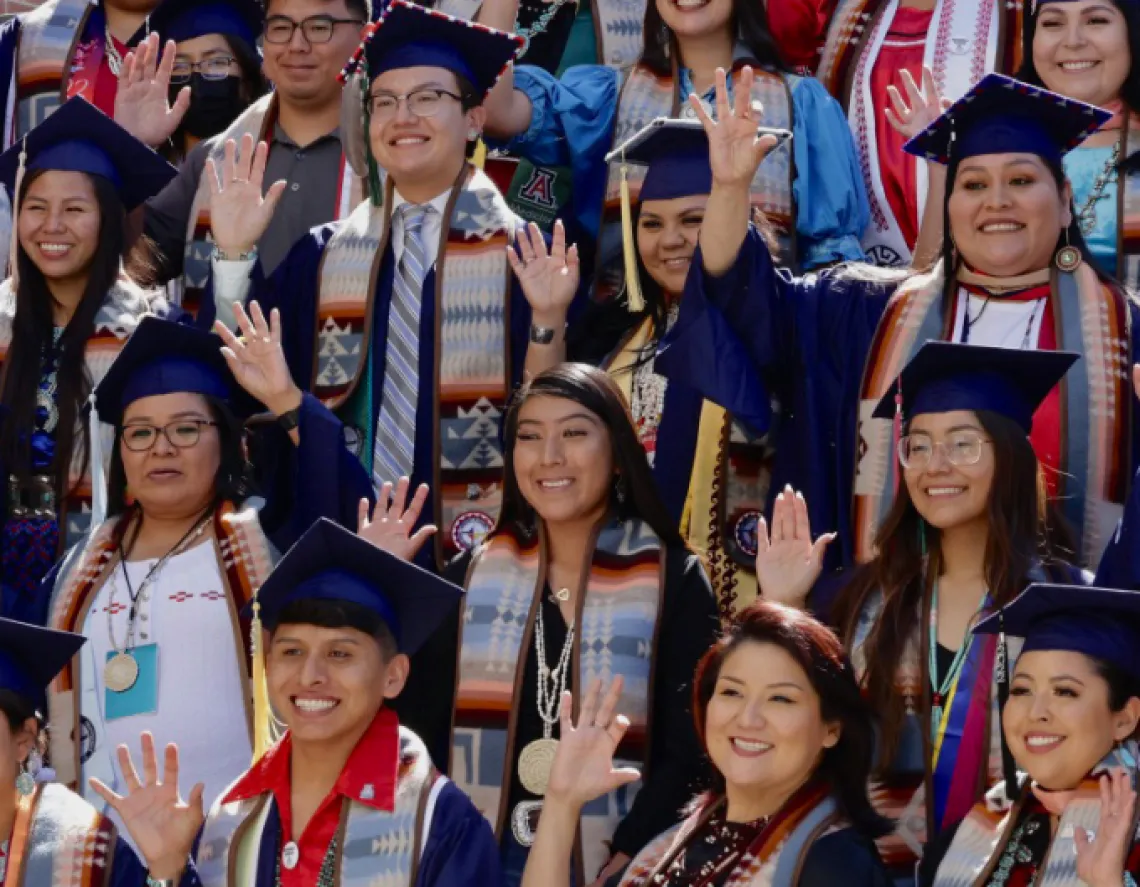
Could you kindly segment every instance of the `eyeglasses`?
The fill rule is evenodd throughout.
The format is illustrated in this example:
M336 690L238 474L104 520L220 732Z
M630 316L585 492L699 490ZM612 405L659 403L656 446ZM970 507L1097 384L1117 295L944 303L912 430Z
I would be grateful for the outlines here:
M175 447L181 449L194 447L199 441L202 427L216 427L218 422L196 419L181 419L162 426L146 424L134 424L123 426L121 430L121 438L127 449L136 452L144 452L151 449L157 441L160 433L165 436L168 442Z
M322 44L331 41L336 26L342 24L364 25L364 21L357 19L340 19L325 15L310 16L299 22L288 17L279 15L268 18L265 25L264 40L271 44L287 44L291 41L296 30L300 28L306 41L311 44Z
M192 74L196 72L201 73L203 78L214 81L225 79L229 74L235 59L231 56L220 55L208 58L200 62L192 63L188 61L176 60L172 68L170 82L174 84L180 84L188 82Z
M898 445L898 457L905 468L924 469L930 464L936 450L941 449L945 458L951 465L958 466L974 465L980 461L983 444L992 442L974 431L964 430L950 434L945 441L934 441L928 434L918 433L907 435L901 438Z
M401 101L405 101L410 113L417 117L423 118L437 115L442 108L444 96L458 102L462 102L462 97L442 89L432 88L420 88L403 95L384 93L370 95L370 112L372 117L384 121L395 116Z

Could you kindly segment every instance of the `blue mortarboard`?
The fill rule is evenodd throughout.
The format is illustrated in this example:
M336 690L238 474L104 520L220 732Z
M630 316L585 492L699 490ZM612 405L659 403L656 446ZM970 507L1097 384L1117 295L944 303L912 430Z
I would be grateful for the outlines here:
M140 323L95 390L97 414L104 423L118 425L127 406L134 401L145 397L181 392L185 392L214 397L227 401L239 413L249 412L247 402L233 403L240 390L221 353L222 341L217 335L190 326L147 316Z
M21 152L26 150L26 171L41 170L77 171L100 176L110 181L117 189L125 209L129 212L162 189L178 173L174 167L84 99L75 96L0 156L0 181L14 194Z
M1117 589L1047 584L1033 584L1004 608L980 621L974 629L975 633L996 634L1024 638L1022 653L1047 650L1076 652L1109 662L1140 681L1140 593Z
M368 27L368 32L345 70L354 70L363 56L367 60L369 80L388 71L407 67L424 66L443 68L468 79L479 98L485 97L523 46L523 38L432 10L406 0L391 0L377 23Z
M1009 153L1032 153L1059 164L1063 156L1109 120L1112 114L1099 108L996 73L986 76L923 131L906 143L905 150L916 156L942 164L978 155Z
M962 410L997 412L1016 422L1028 433L1031 428L1034 412L1080 355L1070 352L1013 349L934 341L928 341L919 351L893 383L878 404L873 415L877 418L892 418L896 411L896 397L901 384L903 417L907 419L919 413L938 413Z
M260 0L163 0L150 14L141 29L130 42L134 46L149 33L157 32L163 42L170 40L180 42L209 34L219 34L240 39L255 50L258 38L264 28L264 10Z
M26 698L41 707L45 701L46 689L52 680L68 663L87 640L83 635L45 628L5 618L0 618L0 689L6 689Z
M314 599L348 602L366 607L381 617L396 638L400 651L409 655L415 652L442 622L464 593L456 585L380 549L326 518L320 518L293 546L262 585L256 599L260 606L260 617L266 628L275 629L284 606L300 600Z
M709 194L712 187L712 173L710 164L708 139L703 126L699 120L657 118L607 155L607 162L624 161L648 166L639 194L639 200L658 200Z

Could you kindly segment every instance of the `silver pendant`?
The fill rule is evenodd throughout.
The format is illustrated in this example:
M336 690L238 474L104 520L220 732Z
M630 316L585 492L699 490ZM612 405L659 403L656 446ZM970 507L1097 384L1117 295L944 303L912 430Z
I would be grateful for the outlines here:
M290 841L284 845L282 852L282 864L286 869L291 870L297 866L300 858L300 853L298 845L294 841Z
M538 821L543 804L539 801L524 801L515 806L511 816L511 825L512 833L517 843L526 848L532 847L536 839Z
M139 667L137 662L129 652L120 651L106 663L103 676L106 688L114 692L120 693L125 692L133 687L138 680L139 672Z

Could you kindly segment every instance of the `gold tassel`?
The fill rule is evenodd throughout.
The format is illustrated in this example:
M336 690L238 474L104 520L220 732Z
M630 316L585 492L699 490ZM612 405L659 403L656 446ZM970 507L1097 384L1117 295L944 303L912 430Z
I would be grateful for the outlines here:
M253 604L253 616L251 628L252 678L254 733L254 762L258 761L268 750L274 742L273 715L268 698L262 622L260 616L260 604L255 597Z
M645 310L645 302L640 289L636 250L636 242L633 231L630 193L627 174L629 170L623 160L621 171L620 192L625 283L627 298L627 309L632 313L639 313Z
M487 150L485 141L480 137L477 141L474 150L471 161L474 166L480 169L484 169L487 155Z
M18 286L18 269L17 265L18 245L18 222L20 194L26 170L26 136L21 142L21 149L18 160L18 167L12 197L11 230L8 274L11 279L11 289L14 294Z

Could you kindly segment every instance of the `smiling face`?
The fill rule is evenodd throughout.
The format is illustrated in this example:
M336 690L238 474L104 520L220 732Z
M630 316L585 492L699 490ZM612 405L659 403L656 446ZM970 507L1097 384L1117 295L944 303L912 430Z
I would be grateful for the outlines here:
M38 175L28 186L18 216L18 233L20 244L35 266L48 281L62 282L85 280L98 247L102 218L93 182L87 174L68 171L48 170Z
M731 25L733 9L733 0L655 0L656 8L664 23L679 40L708 36L721 31L727 32Z
M1132 66L1126 21L1120 9L1107 0L1076 0L1076 2L1053 2L1043 6L1037 18L1032 48L1034 66L1046 88L1062 95L1102 107L1118 99Z
M988 520L987 510L994 479L996 461L993 446L987 442L981 443L979 460L975 464L953 465L947 453L964 451L989 436L972 411L952 411L945 413L920 414L913 417L908 430L908 439L912 441L912 451L928 452L929 460L924 467L905 467L903 473L909 495L917 511L927 523L939 530L961 527L973 522Z
M784 792L789 796L812 775L824 750L835 746L841 733L837 724L823 721L819 696L801 666L785 649L773 644L746 640L724 659L706 713L705 736L708 755L725 780L730 794L736 792L746 795L749 791Z
M1068 183L1061 190L1043 160L1037 155L1019 153L984 155L968 158L959 166L949 199L949 219L952 239L964 261L975 270L994 276L1015 276L1049 267L1061 235L1071 222L1071 193Z
M406 655L396 654L386 661L380 643L369 634L351 627L328 628L307 624L282 624L274 631L267 661L267 678L270 701L274 710L291 731L295 743L354 744L375 717L385 699L397 697L407 680L409 661Z
M640 258L650 276L667 294L678 295L683 291L691 260L697 246L701 226L708 199L707 194L662 200L644 200L640 208L637 231L637 242Z
M214 419L204 398L200 395L182 392L141 398L131 403L124 412L122 438L118 445L129 490L145 513L172 518L193 516L202 512L214 498L216 480L221 460L221 446L217 427L213 426ZM165 427L171 423L181 423L187 427L198 425L198 443L188 447L177 447L162 433L156 434L153 446L143 452L129 449L125 440L128 436L148 434L141 426Z
M601 418L572 400L547 396L532 396L520 407L517 434L513 449L513 470L521 494L548 526L568 522L597 522L608 509L615 474L611 436Z
M1018 659L1011 683L1010 696L1003 713L1003 728L1007 743L1018 765L1043 787L1054 791L1074 788L1100 762L1116 743L1130 736L1136 730L1140 701L1134 698L1119 712L1111 712L1109 686L1089 657L1071 651L1033 651L1022 654Z
M370 122L369 135L372 154L378 165L388 171L402 195L411 188L433 195L441 193L452 185L464 163L468 138L482 131L485 113L481 106L464 111L461 102L451 96L461 96L461 88L455 74L443 68L422 66L388 70L373 80L370 89L374 109L376 96L387 97L405 95L421 89L436 90L451 94L440 97L435 114L419 118L410 109L406 100L398 102L394 113L386 115L374 113Z
M282 100L296 106L317 108L340 102L341 88L338 77L347 60L360 43L364 22L350 23L334 25L331 40L325 43L309 43L304 37L300 28L295 28L290 42L282 44L263 41L263 70ZM360 19L359 15L350 11L344 0L270 0L266 17L283 16L299 23L312 16L327 16L337 19Z

